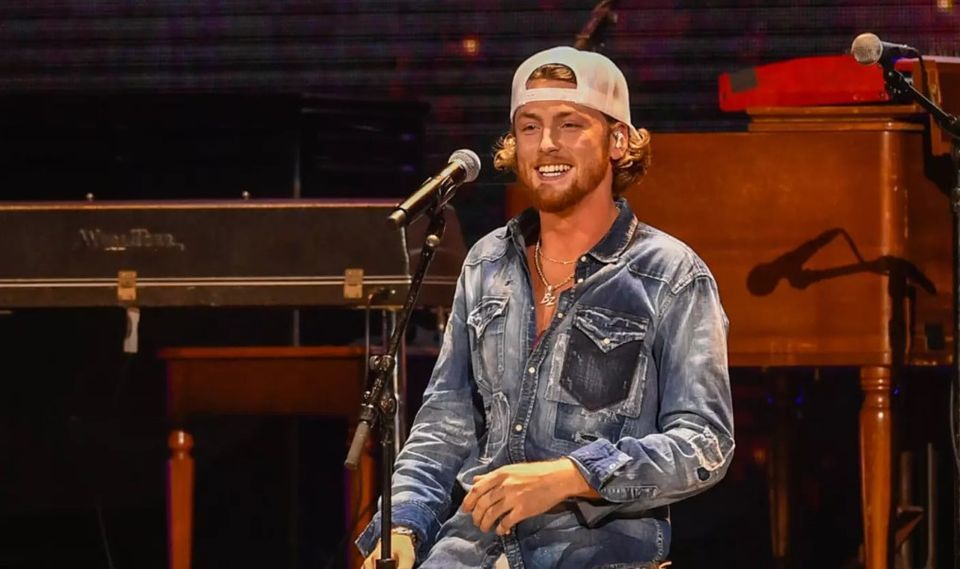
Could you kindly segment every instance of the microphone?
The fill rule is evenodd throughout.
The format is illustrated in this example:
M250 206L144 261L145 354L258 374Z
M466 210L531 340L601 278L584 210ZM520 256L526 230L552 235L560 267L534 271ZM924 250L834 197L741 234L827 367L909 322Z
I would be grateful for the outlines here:
M863 33L856 37L851 46L851 53L859 64L870 65L877 63L887 64L894 59L905 57L919 57L920 53L916 48L902 44L895 44L883 41L876 35L872 33Z
M447 166L437 175L427 179L416 192L404 201L396 206L394 212L390 214L389 220L398 227L406 226L420 216L430 207L436 203L441 207L453 197L455 188L464 183L471 182L476 179L481 168L481 162L476 153L468 149L458 149L450 157Z

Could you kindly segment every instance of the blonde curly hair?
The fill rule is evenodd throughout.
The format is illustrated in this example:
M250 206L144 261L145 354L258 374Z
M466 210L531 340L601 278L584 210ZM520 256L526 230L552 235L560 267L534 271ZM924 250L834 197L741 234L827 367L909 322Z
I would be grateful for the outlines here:
M638 129L630 127L628 131L628 144L625 154L613 164L614 173L613 188L614 195L618 196L631 186L639 182L646 173L651 161L651 135L645 128ZM511 127L511 131L501 137L494 146L494 165L499 170L509 170L516 171L516 137ZM543 79L563 81L576 84L576 77L569 67L559 64L547 64L536 69L529 77L529 81ZM619 122L607 116L608 127L614 127Z

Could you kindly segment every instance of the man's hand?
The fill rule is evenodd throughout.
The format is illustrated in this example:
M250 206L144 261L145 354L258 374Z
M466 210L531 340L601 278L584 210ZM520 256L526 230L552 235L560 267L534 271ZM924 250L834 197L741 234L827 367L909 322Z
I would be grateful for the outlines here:
M408 535L393 533L391 537L392 558L397 562L397 569L412 569L416 558L415 549L412 538ZM376 560L380 559L380 545L378 541L377 546L371 554L365 560L361 569L376 569Z
M475 477L473 486L465 498L461 507L462 512L472 513L473 521L482 531L487 532L496 524L496 534L507 535L515 525L521 521L545 512L569 497L595 497L599 496L587 482L571 459L563 458L554 461L514 464L505 466L486 474Z

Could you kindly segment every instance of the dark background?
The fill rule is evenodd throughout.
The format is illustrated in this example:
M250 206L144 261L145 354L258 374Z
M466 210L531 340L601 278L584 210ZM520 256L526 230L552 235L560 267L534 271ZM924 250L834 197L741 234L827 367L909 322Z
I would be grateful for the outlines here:
M484 159L481 177L455 199L468 245L503 221L505 175L493 170L489 149L508 126L509 85L514 68L526 55L557 44L571 44L595 3L587 1L254 1L152 2L42 0L0 3L0 200L142 199L268 197L402 197L459 148L473 148ZM34 309L0 314L3 364L0 405L0 569L54 567L163 567L166 563L164 488L167 427L160 347L196 345L285 345L298 335L306 345L362 342L362 313L303 309L297 331L291 309L144 309L139 354L122 354L123 314L115 309ZM843 53L863 30L931 54L958 55L958 19L952 0L918 2L709 0L618 3L619 23L607 32L603 51L620 64L630 83L635 124L656 132L743 130L746 116L718 110L716 81L719 73L794 57ZM854 567L861 538L857 443L858 383L857 369L786 369L789 388L786 406L776 405L770 375L751 369L732 370L739 448L730 474L716 489L674 507L674 567L772 567L766 474L774 418L794 418L796 498L793 567ZM343 542L342 464L347 424L313 417L207 417L192 419L198 473L194 555L196 567L340 568ZM895 397L898 450L921 451L929 441L939 454L939 558L949 559L951 486L946 370L918 370L902 374ZM412 408L432 365L430 358L411 360ZM430 345L429 315L420 315L415 343Z

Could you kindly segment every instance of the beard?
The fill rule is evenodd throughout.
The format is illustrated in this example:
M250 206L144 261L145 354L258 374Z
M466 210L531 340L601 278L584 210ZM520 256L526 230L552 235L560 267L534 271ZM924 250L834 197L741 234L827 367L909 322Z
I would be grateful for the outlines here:
M606 175L610 163L608 152L601 152L601 156L587 164L578 164L570 173L575 175L569 180L565 180L563 185L541 181L532 165L521 165L518 169L517 175L525 196L536 209L543 212L555 214L571 209L578 204L595 189L600 185Z

